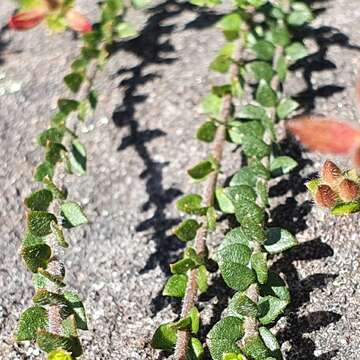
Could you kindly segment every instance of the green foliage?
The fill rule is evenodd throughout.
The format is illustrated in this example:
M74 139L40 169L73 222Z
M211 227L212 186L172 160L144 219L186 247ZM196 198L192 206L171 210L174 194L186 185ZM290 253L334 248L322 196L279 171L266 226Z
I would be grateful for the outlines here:
M204 122L198 130L196 135L199 140L209 143L213 141L214 139L217 127L215 123L212 121L206 121L208 122Z
M30 196L25 199L25 204L28 209L38 211L46 211L48 208L53 199L53 196L50 190L43 189L32 193Z
M194 239L197 231L201 225L195 220L193 219L187 219L182 222L174 229L174 233L180 240L185 242L190 241Z
M75 227L88 223L88 220L84 212L81 207L77 203L73 202L65 202L60 206L61 215L63 218L64 222L64 226L68 228Z
M48 324L48 315L46 309L42 307L38 306L33 306L26 310L21 314L16 332L16 341L35 340L37 336L38 329L45 329Z
M182 297L184 296L187 282L187 276L184 274L173 274L167 281L163 290L163 295L166 296L178 297Z

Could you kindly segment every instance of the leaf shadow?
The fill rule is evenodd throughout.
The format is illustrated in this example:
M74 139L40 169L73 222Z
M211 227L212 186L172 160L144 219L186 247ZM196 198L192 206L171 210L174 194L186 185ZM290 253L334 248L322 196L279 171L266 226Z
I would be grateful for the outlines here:
M179 251L185 244L168 235L168 230L175 226L181 220L177 217L170 217L165 213L168 207L182 192L177 188L172 186L165 188L163 184L163 173L170 161L160 160L149 151L148 144L154 140L167 135L163 128L144 129L138 118L138 106L146 101L149 94L142 92L143 85L161 77L157 70L153 70L156 64L158 68L170 65L177 61L175 54L176 50L171 40L171 36L178 30L176 23L168 24L169 19L174 19L186 11L195 13L195 18L186 24L181 30L194 29L201 30L214 24L218 20L219 15L211 11L201 9L188 3L174 0L167 0L146 10L148 17L144 26L137 37L131 40L119 42L112 47L111 54L121 50L135 55L140 60L136 65L124 67L117 72L117 76L127 76L120 82L119 87L123 92L123 101L114 111L112 117L114 124L120 128L128 128L128 135L123 138L118 148L120 152L132 146L146 169L138 176L144 180L148 198L142 205L142 212L153 211L151 216L136 226L136 232L150 232L150 239L155 245L155 250L146 261L144 268L139 273L145 273L159 266L164 273L169 274L169 263L175 261ZM151 302L151 310L154 315L168 304L168 300L162 296L160 292Z
M286 354L286 359L306 360L320 360L331 359L338 353L337 349L329 351L319 356L315 355L316 346L314 342L306 335L325 327L340 320L341 315L332 311L313 311L309 312L305 315L302 314L301 307L310 301L310 296L313 291L317 289L323 289L339 275L335 274L320 273L312 274L301 280L294 262L315 260L327 258L333 255L333 249L327 244L322 242L319 237L301 244L297 247L286 253L272 265L271 270L283 274L290 290L292 301L286 312L286 325L279 330L278 335L281 344L286 341L292 346Z

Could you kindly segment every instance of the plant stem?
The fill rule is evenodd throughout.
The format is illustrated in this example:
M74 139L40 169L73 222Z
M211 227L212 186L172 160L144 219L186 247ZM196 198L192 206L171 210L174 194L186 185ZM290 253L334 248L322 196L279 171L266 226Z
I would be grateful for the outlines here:
M212 148L212 155L216 162L220 165L222 159L224 146L226 138L226 123L232 112L233 95L229 93L223 96L221 112L219 118L221 125L218 126ZM189 273L187 285L182 307L181 318L185 318L194 305L198 293L197 274L197 269L194 269ZM214 195L217 184L218 175L218 171L215 171L208 176L203 193L203 206L208 207L212 206L214 201ZM189 331L183 330L177 332L177 339L174 356L174 360L185 360L188 342L189 342L190 335ZM207 220L204 216L203 224L198 231L195 238L195 249L198 255L204 256L206 248L206 241L208 233ZM230 81L234 80L238 78L238 64L241 59L242 49L242 45L239 43L235 52L233 60L234 60L230 67Z

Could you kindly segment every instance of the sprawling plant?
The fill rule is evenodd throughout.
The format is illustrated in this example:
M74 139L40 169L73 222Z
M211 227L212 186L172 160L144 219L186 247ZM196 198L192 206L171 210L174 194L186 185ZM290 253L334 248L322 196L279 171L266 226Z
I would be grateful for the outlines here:
M345 171L341 171L335 163L329 160L325 161L319 178L313 179L305 184L313 196L316 204L321 207L329 209L332 215L347 215L360 212L360 180L357 169L360 165L360 130L338 119L332 117L318 116L306 116L289 121L288 129L306 146L311 150L326 154L339 155L351 158L355 168ZM357 84L357 101L360 106L360 83Z
M222 18L218 24L227 41L211 64L211 69L221 73L229 73L229 81L220 86L214 86L203 102L203 110L210 118L198 129L197 138L213 144L212 153L209 157L188 170L190 177L196 181L206 180L203 197L198 194L185 195L177 203L178 210L198 218L187 218L173 231L180 240L191 244L184 252L182 259L170 265L172 275L167 281L163 291L163 295L183 298L182 312L179 321L160 325L153 336L152 343L154 348L165 350L175 350L175 360L200 359L204 356L204 348L197 336L200 328L200 315L196 305L196 299L199 293L207 292L207 267L209 253L206 243L208 233L215 230L219 214L234 214L239 226L228 231L216 252L215 259L225 283L236 292L230 301L225 316L207 333L207 345L213 360L272 359L281 358L280 347L270 327L290 302L289 290L280 276L268 270L268 255L280 253L298 244L295 237L285 229L269 226L269 216L267 210L270 206L268 197L269 180L292 170L297 165L295 160L283 155L277 141L276 122L287 118L299 105L283 93L282 85L286 78L289 65L308 54L305 44L293 40L293 30L312 19L312 12L305 3L296 1L237 0L233 11ZM238 145L242 152L245 165L232 177L228 187L218 187L217 176L220 170L223 148L226 141ZM237 107L234 99L248 93L252 96L251 103ZM210 6L214 2L205 2Z
M64 283L65 271L63 260L63 249L68 247L67 233L70 229L87 223L88 219L80 205L76 202L68 199L68 192L62 184L64 173L70 174L83 175L86 169L86 152L76 133L78 122L83 120L95 109L97 102L97 95L92 86L96 71L104 65L109 54L108 47L114 39L135 35L134 28L123 20L126 8L122 0L106 0L101 6L100 22L94 26L86 25L86 32L83 36L83 45L80 55L72 61L70 73L64 77L64 81L72 95L58 100L57 110L50 119L50 126L38 136L38 143L44 150L44 158L35 171L36 190L25 199L27 227L22 243L20 252L26 266L33 274L33 280L36 291L33 297L34 305L23 312L20 318L16 332L16 341L34 340L42 350L48 353L48 360L69 360L82 355L82 349L78 334L78 329L87 330L87 322L84 306L78 294L71 290L67 290ZM27 0L22 2L24 8L9 21L14 28L28 29L35 24L31 9L46 5L52 10L45 16L50 27L59 30L64 19L68 20L72 10L73 1L47 1ZM21 11L29 8L30 15Z

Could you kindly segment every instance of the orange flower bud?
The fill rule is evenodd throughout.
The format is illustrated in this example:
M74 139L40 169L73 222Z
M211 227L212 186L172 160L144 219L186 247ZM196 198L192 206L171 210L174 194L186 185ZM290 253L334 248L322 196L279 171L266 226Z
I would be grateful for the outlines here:
M322 171L322 177L323 181L332 187L337 185L342 179L343 177L341 171L337 165L331 161L330 160L326 160L323 166Z
M360 192L360 188L358 184L353 181L348 179L344 179L340 184L338 190L339 195L342 200L346 202L349 202L354 200L359 196Z
M330 186L326 185L319 185L316 192L315 196L315 200L316 204L322 207L329 208L331 208L335 206L337 200L337 196L335 192L332 190Z

